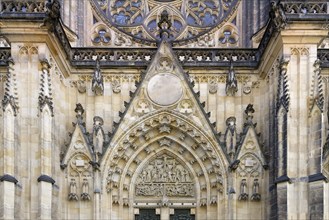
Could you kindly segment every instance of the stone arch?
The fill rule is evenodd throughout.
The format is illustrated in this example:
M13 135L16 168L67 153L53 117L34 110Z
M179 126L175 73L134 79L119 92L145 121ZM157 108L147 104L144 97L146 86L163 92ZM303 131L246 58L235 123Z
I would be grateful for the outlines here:
M130 188L130 195L133 182L132 177L136 170L141 169L140 164L145 163L154 155L154 152L160 152L165 149L173 155L175 155L192 170L200 183L200 190L205 192L200 197L198 204L203 203L205 204L216 203L216 199L210 200L211 197L217 195L218 191L222 192L226 183L226 173L227 161L216 139L185 116L175 111L174 115L171 111L161 110L153 114L149 114L141 119L112 140L111 145L101 161L101 170L103 174L103 187L115 197L111 202L129 206L131 202L127 192ZM125 198L122 196L125 189L124 194Z

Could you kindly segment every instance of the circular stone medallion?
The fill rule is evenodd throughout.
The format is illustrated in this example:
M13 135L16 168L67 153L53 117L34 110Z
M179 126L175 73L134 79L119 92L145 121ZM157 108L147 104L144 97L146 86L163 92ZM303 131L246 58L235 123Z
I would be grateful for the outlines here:
M147 89L148 95L152 101L159 105L166 106L171 105L178 101L181 97L183 92L181 83L179 78L171 74L165 73L161 74L159 74L152 77L149 82L148 85Z

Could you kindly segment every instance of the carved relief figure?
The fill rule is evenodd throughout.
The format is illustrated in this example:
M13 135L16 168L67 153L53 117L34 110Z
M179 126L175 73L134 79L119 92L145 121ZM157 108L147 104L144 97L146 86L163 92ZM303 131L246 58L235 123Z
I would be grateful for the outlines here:
M78 201L77 189L77 185L76 184L75 179L72 179L69 186L69 192L68 199L70 200L74 200Z
M158 157L149 163L141 172L138 177L136 187L136 192L135 192L137 196L177 196L190 197L194 195L194 185L191 178L189 171L184 168L181 164L176 161L176 159L171 157L167 155L163 155Z
M258 179L254 179L253 188L253 195L252 193L251 200L254 201L259 201L261 200L261 196L259 192L259 183Z
M248 199L247 186L246 179L242 179L240 187L240 194L238 199L240 200L244 200L243 201Z
M83 179L82 188L81 200L89 200L91 199L89 193L89 184L87 179Z

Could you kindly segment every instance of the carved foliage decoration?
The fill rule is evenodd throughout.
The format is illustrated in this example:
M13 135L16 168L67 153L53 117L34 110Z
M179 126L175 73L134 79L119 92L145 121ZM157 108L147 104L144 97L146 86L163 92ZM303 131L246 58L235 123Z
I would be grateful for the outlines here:
M5 91L4 96L2 102L2 107L4 112L9 105L11 107L14 114L14 116L16 116L18 112L18 101L16 83L16 74L14 70L14 64L15 64L12 58L11 58L7 60L8 67L7 65L7 69L5 86Z
M135 188L135 192L136 196L153 196L160 197L164 196L173 197L194 197L194 184L192 181L190 172L176 159L170 156L164 154L154 159L147 164L138 175L138 176Z
M45 59L40 62L42 66L42 70L40 87L39 100L39 108L42 113L44 107L47 105L53 117L53 106L51 88L50 68L50 65L48 61L48 60Z
M277 111L282 105L288 112L289 107L289 103L290 99L288 81L287 70L287 66L289 62L288 60L282 59L280 63L279 81L278 86L278 96L277 105L278 107Z
M311 92L310 97L311 95L310 106L310 113L315 104L316 105L317 105L322 112L323 110L324 105L323 86L322 79L321 70L320 66L321 62L318 58L314 63L314 72L311 87Z

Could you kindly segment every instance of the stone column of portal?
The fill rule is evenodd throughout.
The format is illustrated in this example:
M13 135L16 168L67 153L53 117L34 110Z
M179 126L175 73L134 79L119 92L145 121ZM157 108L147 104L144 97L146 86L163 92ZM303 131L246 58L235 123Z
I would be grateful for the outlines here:
M50 81L49 70L50 66L47 60L42 60L41 63L42 68L41 83L41 91L39 97L40 119L40 129L41 127L40 136L40 168L41 174L38 179L39 189L39 219L51 219L52 190L52 186L55 182L51 176L52 171L51 167L52 157L52 107L52 103L50 95Z
M15 81L14 64L13 60L8 60L7 76L7 80L5 84L5 93L3 101L2 99L3 115L3 143L0 149L3 157L3 170L1 170L0 177L1 194L0 195L1 200L0 203L0 219L14 219L15 195L15 184L18 182L14 176L15 164L15 120L18 108L16 104L15 93L14 89L15 87Z
M94 219L96 220L101 219L101 213L100 202L101 190L100 177L101 175L98 168L94 172Z

